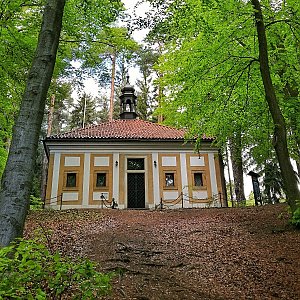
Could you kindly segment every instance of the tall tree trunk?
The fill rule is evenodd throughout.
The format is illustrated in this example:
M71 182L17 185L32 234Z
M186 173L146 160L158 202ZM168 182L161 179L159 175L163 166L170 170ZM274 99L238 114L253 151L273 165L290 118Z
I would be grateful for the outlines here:
M226 189L226 183L224 173L224 165L223 156L221 152L219 150L218 157L220 168L221 183L222 189L221 201L222 207L228 207L228 201Z
M226 145L226 159L228 174L229 185L230 201L231 201L232 207L234 207L233 192L232 187L232 183L230 170L229 159L227 144Z
M300 114L300 110L299 105L296 104L294 109L292 113L288 116L290 125L290 129L292 137L294 140L295 145L294 146L293 152L296 163L298 178L299 181L300 175L300 138L298 134L299 130L299 124L298 117ZM296 84L293 88L289 82L287 82L284 89L286 98L285 100L287 101L291 100L289 98L291 97L295 99L298 99L299 95L299 90ZM279 75L282 76L282 74Z
M298 175L298 178L300 178L300 164L297 160L296 163L297 171Z
M230 141L230 148L232 167L233 174L234 180L234 184L236 200L238 205L243 201L245 201L244 187L243 174L242 152L241 138L241 134L237 133L234 138L233 137Z
M293 169L288 152L287 141L286 127L284 118L280 110L271 78L268 57L268 52L266 35L261 6L259 0L251 0L254 10L258 38L260 70L266 95L266 98L274 124L274 147L279 163L283 179L285 192L289 204L293 212L297 209L297 200L300 200L300 192L297 183L297 178Z
M157 96L158 104L158 108L161 108L161 105L164 94L163 88L160 82L158 82L158 98ZM158 45L158 51L159 55L161 55L163 51L163 47L161 42L159 42ZM164 120L164 116L160 113L158 116L158 123L162 123ZM163 74L159 71L157 74L157 75L160 80L163 76Z
M45 107L45 102L55 63L62 23L65 0L48 0L45 8L40 32L37 47L29 74L18 117L14 126L12 143L10 149L7 163L2 180L2 188L0 194L0 246L6 246L17 237L22 236L26 216L29 206L29 199L39 135Z
M159 83L158 94L158 107L161 107L161 102L162 102L161 100L163 96L163 90L160 84ZM164 120L164 118L162 114L160 113L158 116L158 123L162 123Z
M110 102L109 117L109 121L111 121L113 120L114 102L114 98L115 82L116 64L116 53L113 53L112 56L112 65L111 82L111 89Z
M83 110L83 115L82 124L82 128L85 128L86 118L86 112L87 100L87 96L88 95L84 94L84 101L83 105L84 103Z

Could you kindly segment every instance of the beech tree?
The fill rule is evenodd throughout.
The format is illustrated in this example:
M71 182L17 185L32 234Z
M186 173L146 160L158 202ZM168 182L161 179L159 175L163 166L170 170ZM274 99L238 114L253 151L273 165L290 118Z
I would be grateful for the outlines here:
M5 170L2 179L2 185L0 195L0 246L6 246L14 239L22 235L26 214L29 206L29 196L33 174L34 165L40 130L44 112L46 96L50 83L54 68L62 25L64 11L66 0L48 0L45 5L42 23L36 49L28 76L25 91L23 95L19 114L14 126L12 142ZM100 30L104 25L114 20L122 6L118 0L112 1L107 0L83 2L74 0L69 0L67 7L68 16L64 24L66 32L80 35L86 33L89 28L89 36L91 36Z
M246 200L244 192L243 168L242 150L241 137L241 133L239 132L234 135L235 136L230 139L229 144L231 156L232 169L234 181L234 188L236 199L238 205L241 203Z
M274 124L274 128L273 143L279 163L283 181L285 193L289 204L293 212L297 209L298 205L297 202L300 201L300 192L298 186L298 181L291 163L287 143L287 135L286 124L278 103L273 83L271 78L268 53L268 47L265 28L264 20L259 0L251 0L254 10L257 31L259 50L259 56L260 70L264 87L266 98Z
M48 89L51 79L54 67L61 29L65 0L48 0L44 10L43 21L38 40L38 44L29 73L25 91L23 97L19 115L14 127L13 136L7 163L2 180L2 188L0 194L0 246L6 246L16 237L21 236L29 203L29 196L33 174L33 169L40 129L44 112L45 101Z

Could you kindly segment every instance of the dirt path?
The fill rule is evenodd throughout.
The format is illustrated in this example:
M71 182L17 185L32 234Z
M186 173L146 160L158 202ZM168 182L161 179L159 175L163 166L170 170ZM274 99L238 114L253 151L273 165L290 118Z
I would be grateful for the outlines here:
M229 210L223 209L168 211L161 212L155 211L110 211L106 213L115 223L113 227L98 235L89 236L90 241L89 256L101 263L103 270L108 271L118 271L120 275L115 278L113 294L108 299L169 299L300 299L300 233L287 228L285 220L278 219L279 214L286 211L279 207L270 207Z
M206 299L300 299L300 232L290 228L287 222L286 206L280 205L251 208L231 209L198 209L155 211L135 211L107 210L90 213L78 212L69 220L62 211L58 218L56 213L49 217L44 217L44 224L54 230L53 242L66 253L83 253L94 260L100 262L102 271L115 271L117 274L113 280L113 288L112 295L104 299L137 299L141 300ZM27 231L33 231L35 215L31 215L27 223ZM53 223L53 215L56 219Z

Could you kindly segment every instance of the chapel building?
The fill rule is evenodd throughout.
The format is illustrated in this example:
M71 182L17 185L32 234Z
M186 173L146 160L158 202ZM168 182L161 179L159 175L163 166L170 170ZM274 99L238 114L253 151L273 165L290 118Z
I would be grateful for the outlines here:
M68 132L50 136L43 141L49 161L47 186L45 206L54 209L68 209L117 207L121 209L154 209L160 207L178 208L222 207L227 205L222 164L217 148L212 145L213 139L203 136L200 149L195 154L193 141L187 142L185 138L185 130L171 127L138 119L136 111L136 98L133 87L127 82L120 97L120 116L118 120L109 121L73 130Z

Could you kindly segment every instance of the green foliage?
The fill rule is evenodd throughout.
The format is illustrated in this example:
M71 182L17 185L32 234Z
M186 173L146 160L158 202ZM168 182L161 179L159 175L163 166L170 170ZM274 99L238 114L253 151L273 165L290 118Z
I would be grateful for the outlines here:
M4 145L1 145L4 142L0 141L0 178L1 178L6 164L8 153Z
M6 161L8 145L11 138L14 120L18 112L22 94L24 90L27 75L37 43L38 32L41 26L42 13L46 0L27 1L19 0L2 0L0 10L0 55L1 59L0 64L0 176L4 169ZM75 70L71 64L72 60L76 57L76 51L83 51L83 45L88 46L94 38L100 32L118 17L124 8L123 3L119 0L92 0L88 1L68 0L65 7L61 37L54 73L54 78L58 78L64 76L70 76L70 72ZM60 125L61 120L55 120Z
M228 207L250 207L255 206L255 201L251 199L249 199L241 201L237 202L235 200L233 204L232 201L228 201Z
M252 190L249 195L247 201L246 199L247 203L247 206L255 206L255 202L254 193Z
M17 115L21 98L24 88L27 74L36 45L38 32L40 26L42 1L36 0L34 4L30 5L21 0L2 0L0 10L0 55L1 59L0 64L0 175L2 175L6 162L8 148L11 138L14 119Z
M76 104L74 105L74 109L72 113L69 125L71 129L75 128L82 127L82 128L88 125L96 123L98 119L98 115L96 109L96 99L91 96L91 95L84 93L80 98Z
M158 61L158 57L159 57L158 53L149 48L145 48L138 51L137 56L138 56L136 62L135 62L139 69L142 75L141 79L137 80L136 84L139 90L137 94L137 112L140 118L144 120L154 120L153 115L154 110L157 105L157 91L153 88L155 72L154 69L154 64Z
M148 0L153 6L153 25L150 35L154 43L163 40L163 54L160 58L157 68L162 75L159 81L166 91L161 103L160 113L164 115L166 123L189 129L191 136L206 134L217 137L220 146L240 129L242 133L242 145L259 164L265 160L273 147L272 138L274 127L266 104L258 60L258 45L251 1L238 1L234 0L224 1L187 0L183 2L178 0L163 1L157 0ZM299 157L299 128L300 120L298 87L300 82L299 47L299 1L284 1L277 4L262 0L263 12L267 29L272 78L275 84L281 107L289 127L289 145L295 158Z
M300 228L300 201L298 201L297 204L298 204L298 208L293 212L291 219L291 224L292 224L298 228Z
M63 298L74 299L96 299L101 295L107 294L110 290L110 275L105 275L96 271L93 263L88 260L79 260L75 262L67 258L62 258L59 253L51 254L44 245L39 244L31 240L21 240L8 247L0 248L0 299L59 299Z
M43 203L41 198L37 197L33 196L35 195L30 195L30 210L38 210L43 208Z
M95 78L101 86L107 87L111 82L111 70L114 59L116 58L116 65L122 64L124 60L129 63L133 58L134 54L139 48L138 44L131 37L127 28L123 27L106 27L94 35L92 40L88 43L84 42L79 44L74 53L75 58L82 63L79 72L82 73L84 72ZM118 76L116 76L116 83L118 83ZM81 77L84 74L80 74Z
M108 117L109 111L108 107L109 99L107 96L103 95L98 98L99 107L100 109L98 113L99 117L99 122L108 121ZM119 103L117 102L114 106L114 108L117 107L119 107Z
M267 203L279 203L280 198L282 197L283 191L283 181L279 167L277 162L273 161L266 161L264 165L264 175L263 179L264 195L267 199Z
M63 80L52 80L48 94L46 106L47 114L45 114L41 136L46 137L48 118L48 113L50 109L51 102L51 98L54 97L54 106L52 124L51 130L51 134L60 134L67 125L70 118L70 107L74 104L74 100L72 97L72 91L73 91L71 83L67 82Z

